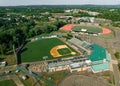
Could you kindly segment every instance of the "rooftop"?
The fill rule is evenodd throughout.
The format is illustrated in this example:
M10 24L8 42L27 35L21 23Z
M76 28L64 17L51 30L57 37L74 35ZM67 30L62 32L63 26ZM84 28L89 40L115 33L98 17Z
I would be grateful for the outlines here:
M97 72L107 70L109 69L109 62L105 62L102 64L96 65L92 65L92 68L94 72Z
M92 62L102 60L106 58L106 53L107 55L105 48L103 48L103 47L96 44L92 44L91 47L92 45L92 51L90 55L88 55L88 57Z

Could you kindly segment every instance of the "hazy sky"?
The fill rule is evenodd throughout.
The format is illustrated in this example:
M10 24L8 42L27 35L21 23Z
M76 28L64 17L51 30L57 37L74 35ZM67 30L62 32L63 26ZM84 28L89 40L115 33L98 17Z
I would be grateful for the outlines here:
M76 5L85 4L91 4L106 5L111 5L120 4L120 0L0 0L0 6L9 6L24 5L70 5L68 4L72 5L70 4L75 5L78 4Z

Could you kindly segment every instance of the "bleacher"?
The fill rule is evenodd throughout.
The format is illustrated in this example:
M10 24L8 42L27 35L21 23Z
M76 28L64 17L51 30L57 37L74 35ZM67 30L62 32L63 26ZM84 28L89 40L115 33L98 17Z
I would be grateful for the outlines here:
M85 41L84 40L81 46L85 48L85 49L89 49L91 44Z
M69 60L67 61L60 61L54 62L54 61L50 63L48 63L48 68L50 68L62 66L68 65L72 63L73 62Z
M80 52L84 54L84 53L88 52L86 53L90 53L91 46L90 45L92 44L85 42L87 41L82 41L76 38L71 38L73 39L68 40L68 43L75 46L76 47L77 47Z
M81 67L80 63L81 64L83 65L81 66L88 65L90 64L86 63L87 62L85 61L89 59L86 57L80 56L76 56L76 57L66 60L58 60L48 61L48 69L55 68L59 67L57 68L62 67L67 66L67 65L71 67L73 69L78 67L74 66L70 66L72 65L79 64L79 67Z

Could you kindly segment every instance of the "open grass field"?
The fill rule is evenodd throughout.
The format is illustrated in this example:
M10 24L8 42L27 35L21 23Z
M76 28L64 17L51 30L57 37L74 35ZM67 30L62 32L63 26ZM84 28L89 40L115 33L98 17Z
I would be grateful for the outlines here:
M58 82L64 79L69 73L66 71L62 71L58 72L52 73L47 74L49 73L44 73L43 76L45 79L50 80L50 81L56 83L54 84L58 84ZM50 77L51 79L52 80L49 79Z
M102 33L102 28L91 27L81 26L75 26L75 28L74 26L72 30L75 31L81 31L82 29L86 29L88 33L89 32L100 33Z
M0 86L17 86L14 82L13 80L3 80L5 81L0 81Z
M23 86L34 86L35 84L35 83L32 77L27 78L29 79L24 80L20 78L19 77L20 81L25 85Z
M44 60L46 59L47 60L58 58L61 58L70 56L77 55L77 52L73 50L73 49L68 46L63 42L60 40L56 38L51 38L47 39L43 39L33 42L31 42L27 44L26 45L23 49L22 54L21 52L21 56L22 62L32 62ZM58 54L57 53L62 55L57 55L60 57L55 57L53 56L54 55ZM76 54L72 54L69 52L76 52ZM50 54L52 53L50 51L52 50L54 51L52 51L53 53L53 55ZM62 47L67 46L67 48L64 48ZM59 50L60 48L60 52L56 50ZM63 54L68 54L66 55Z

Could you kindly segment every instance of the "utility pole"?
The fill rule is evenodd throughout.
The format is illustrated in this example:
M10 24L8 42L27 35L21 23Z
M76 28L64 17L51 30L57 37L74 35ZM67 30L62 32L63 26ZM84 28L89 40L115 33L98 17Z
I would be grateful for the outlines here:
M14 55L16 59L16 63L19 63L17 61L17 57L14 44L13 45L13 49Z

